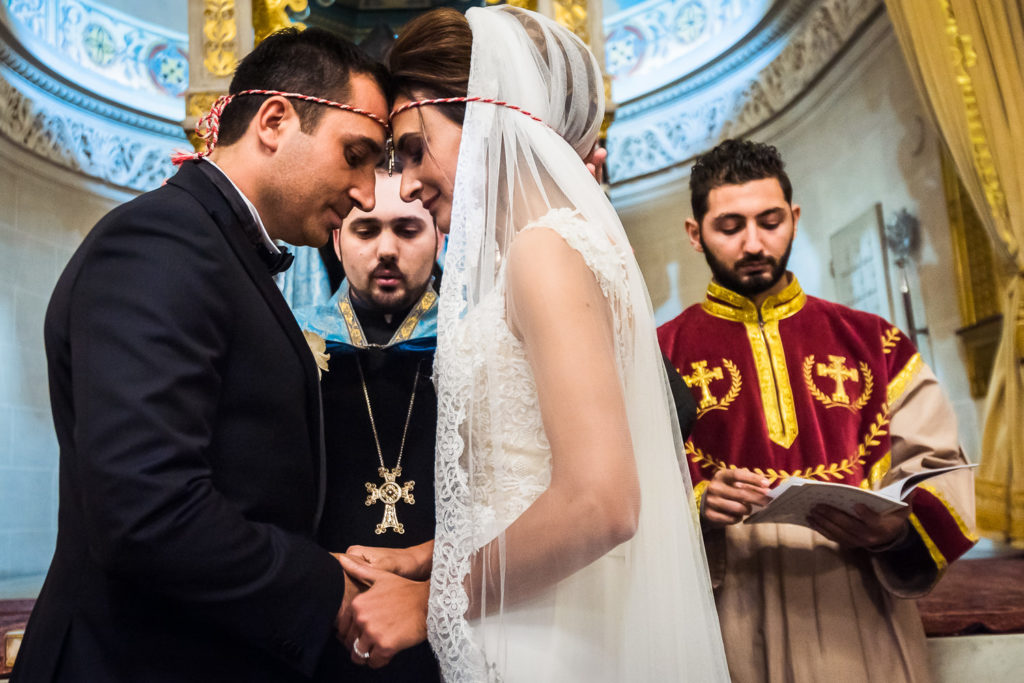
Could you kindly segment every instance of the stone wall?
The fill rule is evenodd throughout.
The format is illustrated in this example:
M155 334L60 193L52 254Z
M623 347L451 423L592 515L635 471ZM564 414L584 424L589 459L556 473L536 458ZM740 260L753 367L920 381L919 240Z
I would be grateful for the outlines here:
M0 137L0 584L22 577L38 576L47 570L56 537L58 450L50 411L43 337L43 322L48 301L60 272L89 229L111 208L133 196L61 168L26 152Z

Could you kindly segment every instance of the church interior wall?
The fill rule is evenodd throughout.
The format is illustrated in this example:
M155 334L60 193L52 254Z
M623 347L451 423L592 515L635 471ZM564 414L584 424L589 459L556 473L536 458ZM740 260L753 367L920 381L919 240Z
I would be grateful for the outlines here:
M4 597L5 585L18 585L18 577L37 576L46 571L53 551L56 534L58 449L50 410L43 340L43 324L47 303L61 271L89 229L111 208L131 198L130 194L67 171L26 152L0 137L0 597Z
M831 234L880 202L886 220L903 207L920 218L919 249L911 256L910 278L916 326L929 328L919 341L923 358L930 364L955 406L962 443L969 458L978 461L983 400L970 398L963 349L955 333L961 325L951 241L940 167L940 139L920 101L886 15L873 22L818 82L797 103L748 137L778 146L794 186L794 201L803 207L790 265L809 294L832 299L836 293L830 270L829 238ZM617 206L648 283L659 324L702 298L710 274L702 256L692 251L684 231L684 220L690 213L687 170L665 172L666 180L659 188L655 177L643 180L647 193L635 193ZM907 329L897 288L898 275L889 258L895 325Z

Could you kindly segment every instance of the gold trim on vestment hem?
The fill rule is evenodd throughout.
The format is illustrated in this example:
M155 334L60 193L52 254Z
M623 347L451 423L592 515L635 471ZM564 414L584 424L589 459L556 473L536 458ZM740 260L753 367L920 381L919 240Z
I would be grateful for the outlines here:
M749 467L750 471L763 477L771 483L784 480L791 477L813 478L825 481L840 480L846 475L854 475L854 466L863 464L863 459L858 452L838 463L822 464L790 472L785 470L771 468ZM692 462L696 464L702 469L711 469L715 471L729 469L737 469L736 465L728 464L713 457L687 440L685 444L685 452Z
M922 483L917 487L925 490L935 497L946 509L957 525L962 535L973 543L976 543L979 539L971 529L965 523L954 506L950 504L943 494L930 484Z
M871 485L874 486L880 482L887 474L891 467L891 452L888 452L884 457L879 460L870 468L869 475L869 480Z
M923 362L920 353L915 353L907 362L903 368L889 383L887 387L887 404L891 407L902 395L910 383L917 375L923 367Z
M943 572L948 565L947 560L927 532L915 514L911 513L909 519L914 528L917 532L926 546L932 559L933 559L939 572Z
M709 483L707 480L703 480L694 485L693 490L695 507L698 518L700 518L703 506L704 499Z

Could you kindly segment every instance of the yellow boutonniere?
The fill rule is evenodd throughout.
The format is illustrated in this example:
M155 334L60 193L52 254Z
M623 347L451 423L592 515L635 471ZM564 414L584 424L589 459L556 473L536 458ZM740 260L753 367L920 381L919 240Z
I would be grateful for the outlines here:
M316 333L309 330L303 330L303 334L312 353L318 370L318 378L322 377L322 371L329 371L328 364L331 355L325 353L326 347L325 339Z

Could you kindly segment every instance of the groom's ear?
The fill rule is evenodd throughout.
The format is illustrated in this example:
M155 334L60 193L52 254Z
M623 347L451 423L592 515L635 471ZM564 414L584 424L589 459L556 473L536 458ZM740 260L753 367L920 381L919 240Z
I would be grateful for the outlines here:
M250 125L260 143L261 148L270 153L274 153L279 149L282 139L291 132L292 127L299 128L298 115L291 103L284 97L274 96L267 99L259 108Z

